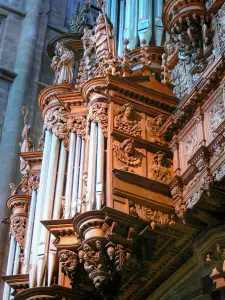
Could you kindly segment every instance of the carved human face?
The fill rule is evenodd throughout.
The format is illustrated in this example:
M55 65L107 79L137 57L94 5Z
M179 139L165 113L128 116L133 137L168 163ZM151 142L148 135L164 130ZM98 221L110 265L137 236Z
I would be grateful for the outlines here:
M131 118L133 111L133 110L132 106L127 106L124 113L125 117L130 118Z
M158 165L163 166L164 166L164 153L159 153L158 156Z
M132 142L130 142L125 146L124 151L124 152L128 154L128 156L132 156L134 154L135 150L134 146Z

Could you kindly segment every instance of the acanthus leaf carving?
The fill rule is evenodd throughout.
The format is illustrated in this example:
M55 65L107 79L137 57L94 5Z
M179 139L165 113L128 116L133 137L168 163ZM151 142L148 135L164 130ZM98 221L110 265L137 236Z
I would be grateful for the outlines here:
M71 284L73 284L74 278L74 273L75 273L78 262L77 260L78 258L76 253L70 250L60 250L58 254L59 258L59 262L61 262L62 272L71 280Z
M140 137L141 135L142 130L141 129L141 123L138 119L137 113L136 113L132 104L128 103L122 106L118 114L114 119L114 127L120 131L121 131L130 135Z
M107 137L108 119L108 104L103 102L96 102L90 106L90 120L91 120L99 125L101 128L105 137Z

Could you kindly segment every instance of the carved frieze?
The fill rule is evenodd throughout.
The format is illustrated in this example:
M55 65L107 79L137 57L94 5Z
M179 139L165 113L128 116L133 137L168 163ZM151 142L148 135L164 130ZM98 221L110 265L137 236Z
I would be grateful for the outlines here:
M119 145L115 143L113 145L113 149L117 159L125 166L121 168L125 171L134 172L135 172L134 169L140 166L141 166L143 155L142 153L138 152L135 148L134 140L132 139L127 139L125 140Z
M153 143L156 143L164 145L168 143L159 135L159 131L161 127L165 122L167 118L167 117L163 115L159 115L153 119L147 121L146 127L148 134L149 132L149 136L148 140Z
M133 202L132 205L130 208L131 215L132 214L137 214L139 218L145 222L151 223L150 224L150 226L152 230L156 229L157 228L164 228L167 226L175 225L175 221L174 220L175 216L172 214L164 213L160 211L152 209L148 207L137 204L133 205Z
M108 119L108 104L103 102L96 102L90 106L90 120L91 120L97 123L102 128L104 136L107 137Z
M86 117L82 116L76 116L68 119L67 124L68 130L69 130L75 133L83 138L85 137L86 131L86 126L87 124Z
M136 113L132 104L128 103L122 106L118 114L114 119L114 127L118 130L130 135L140 137L141 135L141 125L140 116Z
M149 174L149 178L160 182L168 185L171 180L171 173L169 169L170 164L169 163L167 158L166 160L166 156L164 152L160 151L158 151L153 157L151 167L150 165Z
M210 125L213 138L216 136L216 130L221 123L225 120L225 111L223 99L221 99L215 103L211 109L209 113L210 121Z

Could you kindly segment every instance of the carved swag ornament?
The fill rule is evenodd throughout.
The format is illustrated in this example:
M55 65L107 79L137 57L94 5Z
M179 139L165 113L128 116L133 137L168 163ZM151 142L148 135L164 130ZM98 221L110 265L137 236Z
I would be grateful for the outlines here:
M132 104L128 103L124 105L123 105L119 112L119 114L115 117L114 122L114 127L118 130L133 136L141 137L141 123L138 119L137 121L137 115Z
M138 152L135 149L134 140L132 139L125 139L122 144L119 146L114 143L113 145L113 149L118 160L122 162L125 166L122 169L122 170L132 172L134 172L133 167L136 168L140 166L141 166L143 154Z

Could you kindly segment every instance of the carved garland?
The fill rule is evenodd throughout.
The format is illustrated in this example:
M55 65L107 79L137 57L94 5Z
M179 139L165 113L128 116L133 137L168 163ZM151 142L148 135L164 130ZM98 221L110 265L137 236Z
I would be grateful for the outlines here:
M108 104L103 102L95 102L90 108L90 120L94 121L96 123L102 128L104 136L107 137L108 119Z

